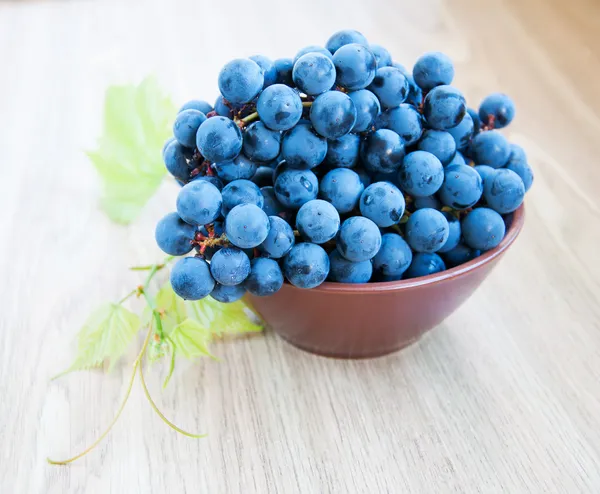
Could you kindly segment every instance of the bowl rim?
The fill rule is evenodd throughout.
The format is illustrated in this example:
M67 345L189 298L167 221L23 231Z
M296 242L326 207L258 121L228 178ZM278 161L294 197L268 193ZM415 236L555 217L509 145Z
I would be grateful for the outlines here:
M472 271L477 269L497 258L512 245L524 226L525 214L524 203L518 209L513 212L512 222L503 239L498 246L486 252L478 257L460 265L438 273L412 279L395 281L353 284L349 283L325 282L310 291L332 293L336 292L349 293L367 293L406 290L447 280L461 277ZM289 288L294 288L305 291L296 287L286 282Z

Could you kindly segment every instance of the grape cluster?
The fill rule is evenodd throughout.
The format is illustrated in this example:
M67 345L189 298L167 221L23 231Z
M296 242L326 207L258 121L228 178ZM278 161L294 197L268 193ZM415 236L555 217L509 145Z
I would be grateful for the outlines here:
M428 275L464 263L497 246L505 236L505 217L519 207L534 178L522 147L509 143L499 131L514 119L515 106L508 96L496 92L485 98L477 111L467 107L463 94L453 86L454 64L444 53L429 52L418 59L411 72L393 60L386 48L369 44L362 34L348 29L334 34L324 46L308 46L291 59L271 60L263 56L232 60L221 71L218 78L220 94L213 106L197 99L186 103L175 117L172 137L162 150L166 167L182 186L173 212L160 219L156 229L157 244L168 254L181 257L195 250L195 256L179 259L170 274L174 292L186 299L199 299L210 295L220 302L233 302L248 292L258 296L274 295L286 281L299 288L314 288L324 282L359 283L397 280Z

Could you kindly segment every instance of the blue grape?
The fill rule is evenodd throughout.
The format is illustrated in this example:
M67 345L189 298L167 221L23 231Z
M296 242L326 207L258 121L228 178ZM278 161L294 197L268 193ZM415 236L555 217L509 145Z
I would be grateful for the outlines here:
M226 215L236 206L242 204L253 204L262 209L264 202L264 198L258 186L249 180L239 179L241 180L235 180L226 185L222 191L222 214Z
M302 102L298 93L294 89L282 84L275 84L268 87L260 94L257 104L257 112L262 122L271 130L282 131L290 129L296 125L302 116Z
M404 146L400 136L396 133L388 129L380 129L368 135L362 143L360 152L363 163L366 169L371 173L380 172L389 173L397 170L400 166L404 157Z
M370 260L359 262L353 262L346 259L336 250L333 250L329 255L330 264L329 279L336 282L345 283L367 283L371 278L373 271L373 266Z
M370 130L381 110L379 99L370 91L366 89L361 89L361 90L350 92L348 95L352 101L355 107L357 116L355 124L352 130L355 132L364 132Z
M463 155L460 151L457 151L452 159L448 165L466 165L467 163Z
M341 47L349 44L354 43L360 44L366 47L368 44L367 39L360 32L353 30L343 30L335 33L329 38L326 44L326 48L333 54Z
M173 142L177 142L176 141L175 137L169 137L165 142L163 145L162 152L163 160L164 158L167 147Z
M292 212L280 203L275 194L274 187L270 186L266 186L261 188L260 190L264 198L264 202L262 208L268 216L279 216L286 220L293 216Z
M350 213L357 205L364 188L364 186L359 176L355 171L344 168L340 168L329 171L321 180L320 187L320 197L333 205L340 214Z
M439 159L432 154L426 151L415 151L406 155L400 167L398 175L398 181L403 191L413 196L420 197L430 196L436 193L440 188L444 180L444 169Z
M205 114L205 115L213 111L213 107L205 101L201 100L191 100L182 105L178 112L179 113L190 109L197 110Z
M222 198L221 192L213 185L206 181L200 181L196 180L182 187L178 194L176 204L178 215L186 222L195 225L204 225L209 224L216 220L221 214Z
M443 214L446 219L448 223L449 229L449 233L448 237L446 241L443 245L437 252L442 253L447 252L453 249L458 245L461 240L461 222L452 214L447 212L443 212Z
M215 101L214 110L218 116L226 117L232 119L234 116L234 112L235 104L230 106L226 104L222 95L219 95Z
M482 181L482 185L485 186L485 184L486 180L494 174L496 170L493 168L489 166L485 165L478 165L473 168L479 173Z
M198 110L189 109L178 113L173 126L173 133L178 142L183 146L190 148L194 148L196 143L196 134L200 126L206 119L206 115Z
M466 112L466 104L465 99L461 92L451 86L442 85L434 88L427 95L424 100L423 113L428 125L435 130L446 130L456 126L461 122Z
M457 150L461 151L466 150L474 134L474 124L471 115L467 112L464 116L460 123L456 126L446 130L453 138L455 142Z
M523 201L525 193L525 187L521 178L514 172L508 169L497 169L495 173L486 180L483 194L486 202L489 207L499 213L504 214L515 211Z
M530 188L534 179L533 171L527 162L527 158L523 149L519 146L515 144L510 144L511 152L509 160L506 166L506 168L516 173L522 180L524 184L526 193Z
M505 224L503 218L495 211L489 208L481 207L469 212L462 222L461 226L465 244L473 249L485 251L494 248L500 244L505 234Z
M300 57L294 64L292 76L295 84L302 92L308 95L318 95L332 88L335 83L336 77L336 69L331 59L323 54L317 53L309 53Z
M186 300L198 300L204 298L212 292L215 286L215 282L210 272L209 265L204 259L197 257L186 257L178 260L171 270L170 279L171 284L174 291L177 295Z
M309 124L298 124L294 128L287 131L284 135L282 140L281 151L282 156L286 163L290 168L301 169L312 169L321 163L325 158L327 151L327 140L314 132Z
M439 197L444 205L459 210L466 209L477 203L481 197L483 190L482 181L479 173L469 166L465 165L448 165L444 171L444 181L439 191Z
M163 154L164 163L169 173L179 180L184 182L188 180L190 172L188 165L188 159L190 159L192 155L192 151L188 148L186 148L180 144L176 139L167 144Z
M334 238L339 230L340 224L340 217L338 212L332 204L323 200L316 199L305 203L299 210L296 219L296 225L299 232L303 238L310 242L317 244L322 244Z
M361 196L359 205L361 214L371 220L379 227L388 227L398 223L404 214L405 206L405 201L402 192L394 185L388 182L377 182L368 186L363 192Z
M324 162L333 168L352 168L357 164L359 155L360 143L360 137L356 134L351 133L334 140L328 141L327 152Z
M255 98L263 88L264 80L263 70L255 61L248 59L235 59L225 65L219 74L218 81L219 90L225 99L234 104L245 103L249 102Z
M509 143L503 135L497 131L486 131L480 133L473 138L469 151L473 159L477 165L487 165L493 168L499 168L505 166L509 159L511 151Z
M204 158L209 161L214 163L233 159L241 152L243 139L241 132L238 126L231 120L225 117L216 116L206 120L201 124L196 136L196 144L198 149Z
M366 88L373 80L376 73L377 65L375 57L371 51L365 46L357 43L351 43L341 47L333 54L333 60L336 70L336 83L341 86L349 90L356 90Z
M192 242L195 236L196 230L196 226L191 225L183 221L177 213L173 212L163 217L156 225L155 234L155 238L158 246L166 253L170 255L177 256L185 255L191 251L193 247Z
M245 203L236 206L226 215L225 225L225 229L227 237L232 244L242 249L248 249L256 247L262 243L268 235L270 226L269 219L262 209L254 204Z
M217 177L213 176L207 176L199 175L199 174L195 176L189 181L205 181L210 183L216 187L221 192L224 186L223 182Z
M295 238L294 233L290 225L285 220L278 216L269 216L269 222L270 226L268 235L259 247L260 251L264 253L271 258L280 258L286 255L295 243Z
M357 112L353 102L348 95L338 91L328 91L316 97L310 109L310 120L315 130L321 135L329 139L336 139L349 133L352 129L356 121Z
M267 166L259 166L251 180L254 183L260 188L274 185L272 180L273 174L273 169Z
M416 211L410 216L405 226L406 236L406 240L413 250L420 252L434 253L443 247L449 236L449 227L448 222L443 214L435 209L424 208Z
M274 189L278 201L287 208L296 210L309 201L316 198L319 191L318 180L314 173L308 170L285 169L275 180Z
M389 66L392 64L392 59L389 51L380 45L372 44L369 47L371 51L374 55L377 63L378 68Z
M244 283L244 286L247 291L256 296L269 296L278 292L283 285L284 280L283 275L278 263L272 259L262 258L257 258L252 261L250 274Z
M343 257L350 261L357 262L365 261L373 258L380 249L382 240L380 230L374 222L367 218L360 216L354 216L345 220L341 226L337 238L337 249Z
M473 249L467 246L460 242L455 248L448 251L443 254L443 257L447 266L450 267L454 267L465 263L481 255L481 251Z
M281 136L280 132L271 130L267 127L262 122L258 121L251 124L246 130L243 137L243 151L246 156L252 160L264 162L276 159L280 152L281 140Z
M396 107L405 101L409 92L409 83L400 70L394 67L382 67L376 70L376 74L369 88L378 98L381 104L385 108L389 108Z
M492 93L486 97L480 105L478 114L480 119L484 124L489 125L493 122L493 127L497 129L503 128L510 124L514 117L515 113L515 107L511 98L505 94L501 93Z
M257 169L257 165L252 161L242 154L240 154L232 160L215 163L214 167L218 177L224 181L229 182L240 179L249 179L253 177Z
M454 77L454 67L450 58L444 54L439 52L429 52L421 56L414 65L413 72L413 76L416 83L423 90L428 91L438 86L451 84Z
M267 57L262 55L255 55L248 58L257 64L261 69L263 76L264 81L263 88L267 87L275 83L277 78L277 70L275 66L274 62Z
M411 264L405 273L405 279L414 278L431 275L445 270L446 268L444 262L440 256L434 253L423 253L417 252L413 257Z
M229 286L239 285L246 279L250 272L250 261L247 255L241 249L230 247L224 247L215 253L212 257L210 265L211 273L215 281L222 285Z
M363 189L367 187L371 184L371 179L367 172L363 169L359 169L354 169L355 172L359 178L360 182L363 186Z
M400 279L404 273L409 267L412 261L413 256L412 251L409 245L400 235L393 233L387 233L382 236L381 248L373 259L373 269L380 277Z
M423 120L419 112L412 106L408 104L402 104L396 108L389 109L381 115L381 121L384 127L397 133L402 139L405 146L409 146L418 142L423 132Z
M442 206L439 200L434 196L427 196L423 197L414 197L414 206L416 210L425 208L440 209Z
M473 122L473 136L478 134L480 132L482 125L478 115L478 112L471 108L467 108L467 112L470 116Z
M232 303L242 298L246 291L245 287L242 285L227 286L216 283L214 288L210 295L214 299L222 303Z
M418 107L422 102L423 97L422 92L420 88L416 83L410 71L406 69L406 67L401 64L392 61L392 66L399 69L403 74L407 80L409 85L409 92L407 97L406 102L416 107Z
M274 60L274 64L276 72L276 84L283 84L289 86L293 86L293 80L292 76L293 66L294 62L289 58L282 58Z
M448 132L435 130L426 130L423 134L418 144L418 150L426 151L437 157L443 166L448 165L456 153L456 144L453 137Z
M299 288L304 288L308 289L317 287L324 282L328 275L330 267L329 257L323 248L318 245L310 243L301 243L295 245L290 251L284 259L283 266L283 272L288 281L293 285Z

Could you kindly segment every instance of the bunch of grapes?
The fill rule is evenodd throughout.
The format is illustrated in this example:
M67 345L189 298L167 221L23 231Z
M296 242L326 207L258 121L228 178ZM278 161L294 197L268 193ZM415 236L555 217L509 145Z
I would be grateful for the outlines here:
M258 296L269 296L280 290L285 280L299 288L315 288L325 281L357 283L399 280L429 275L466 262L499 245L505 234L505 217L519 207L534 178L522 147L509 143L497 129L507 126L515 116L514 104L508 96L496 92L485 98L477 111L467 107L464 96L453 86L454 68L450 58L436 51L419 57L411 73L379 45L370 45L361 33L347 29L332 35L325 47L309 46L299 51L293 59L271 60L261 55L230 61L218 76L220 94L213 107L205 101L194 100L184 104L175 119L172 137L162 150L166 167L182 186L173 212L161 219L156 228L156 242L169 255L182 256L194 251L194 256L180 258L171 271L173 291L185 299L197 300L209 295L221 302L237 301L246 291Z

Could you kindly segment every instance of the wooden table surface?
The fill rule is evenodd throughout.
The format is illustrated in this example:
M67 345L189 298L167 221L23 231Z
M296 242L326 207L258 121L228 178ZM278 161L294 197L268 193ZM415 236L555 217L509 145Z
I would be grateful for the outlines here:
M600 493L600 200L600 4L594 0L546 0L318 2L98 1L0 2L0 313L0 493L447 493ZM178 103L194 97L215 98L217 70L231 58L261 53L273 57L288 56L307 44L323 44L331 32L346 27L360 28L370 40L387 46L397 60L410 66L421 52L441 48L456 61L456 82L474 107L489 92L500 90L514 96L518 116L506 134L526 148L537 179L527 198L527 224L522 235L490 278L462 308L417 344L400 353L375 360L351 362L323 359L297 350L271 334L220 344L214 350L223 360L179 367L170 386L161 393L157 373L149 371L152 391L167 416L185 428L209 432L208 439L194 440L173 433L154 415L137 385L125 412L107 440L86 458L65 468L47 465L46 456L65 457L90 444L110 421L123 394L131 367L124 364L107 377L99 372L75 373L50 384L49 377L69 364L76 332L90 310L139 281L125 267L159 258L153 239L154 223L173 203L177 188L166 183L131 227L113 225L98 207L99 181L82 150L93 148L101 129L104 89L111 84L138 81L153 72Z

